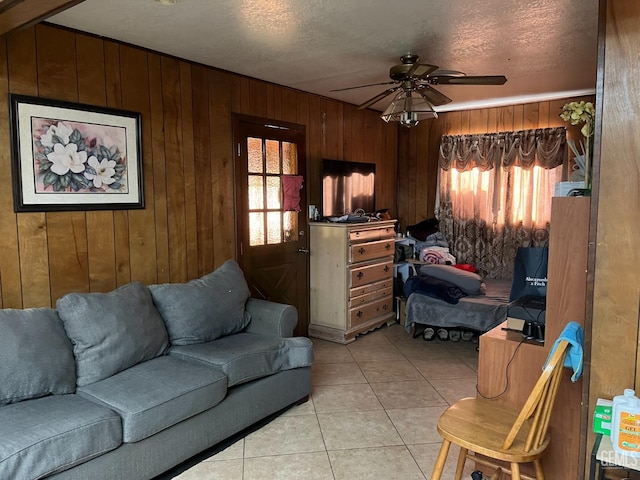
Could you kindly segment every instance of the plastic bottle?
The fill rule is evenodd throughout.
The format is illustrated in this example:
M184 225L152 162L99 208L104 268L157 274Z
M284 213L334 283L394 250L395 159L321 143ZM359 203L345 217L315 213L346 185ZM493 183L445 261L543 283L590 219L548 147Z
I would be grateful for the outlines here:
M611 435L613 447L617 453L636 458L640 458L640 399L636 398L634 390L626 389L623 395L614 396L613 412L612 435Z
M635 391L632 389L627 388L622 395L618 395L613 397L613 403L614 407L617 403L623 402L625 402L630 398L635 397Z

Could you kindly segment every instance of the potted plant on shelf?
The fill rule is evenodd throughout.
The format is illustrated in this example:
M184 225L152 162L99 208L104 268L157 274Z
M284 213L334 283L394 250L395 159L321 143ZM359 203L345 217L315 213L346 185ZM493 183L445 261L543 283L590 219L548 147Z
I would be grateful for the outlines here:
M593 141L595 122L595 109L592 102L584 101L575 101L564 104L560 116L563 120L571 123L571 125L578 125L583 124L580 131L584 138L580 140L578 145L574 140L568 140L567 142L574 155L574 160L578 168L584 177L585 190L590 191L591 187L591 173L593 150Z

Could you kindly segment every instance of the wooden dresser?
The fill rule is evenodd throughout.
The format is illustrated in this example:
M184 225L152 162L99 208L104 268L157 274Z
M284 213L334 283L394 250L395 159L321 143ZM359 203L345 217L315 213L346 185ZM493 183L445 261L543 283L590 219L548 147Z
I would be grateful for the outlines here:
M355 336L396 320L393 310L393 267L395 220L353 224L333 223L310 223L310 314L309 335L344 344L354 341Z
M505 331L506 322L481 336L478 375L478 388L480 393L487 397L499 396L497 401L514 408L521 408L542 371L542 366L554 343L567 323L572 320L584 326L586 291L586 282L590 197L553 197L549 249L545 343L541 344L531 341L524 341L520 333ZM578 479L578 466L580 459L582 388L582 377L575 383L570 382L571 370L565 368L552 414L550 426L551 442L542 460L546 478L553 479ZM524 473L534 473L528 469L523 468Z

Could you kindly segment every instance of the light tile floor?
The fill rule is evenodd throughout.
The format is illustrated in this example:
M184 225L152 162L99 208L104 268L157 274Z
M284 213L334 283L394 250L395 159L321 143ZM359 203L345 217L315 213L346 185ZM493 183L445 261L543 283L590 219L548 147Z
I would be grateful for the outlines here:
M362 335L350 345L341 345L313 338L315 360L312 369L313 390L309 401L288 411L270 423L219 453L200 463L175 478L182 480L359 480L428 480L441 442L436 429L437 418L448 405L461 398L476 395L478 353L473 342L425 342L421 338L413 339L399 324ZM457 451L452 449L442 479L453 478ZM464 478L471 478L473 463L467 462Z

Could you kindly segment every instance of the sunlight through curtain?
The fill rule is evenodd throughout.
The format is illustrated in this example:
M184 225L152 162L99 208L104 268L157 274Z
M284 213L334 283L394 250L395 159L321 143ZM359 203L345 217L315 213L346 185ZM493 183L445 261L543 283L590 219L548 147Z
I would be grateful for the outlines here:
M548 242L549 223L551 214L551 201L555 184L562 179L562 166L566 157L566 130L562 127L478 135L443 136L440 148L440 164L437 209L440 229L448 240L452 251L460 263L472 263L485 277L511 279L515 254L519 246L546 246Z

